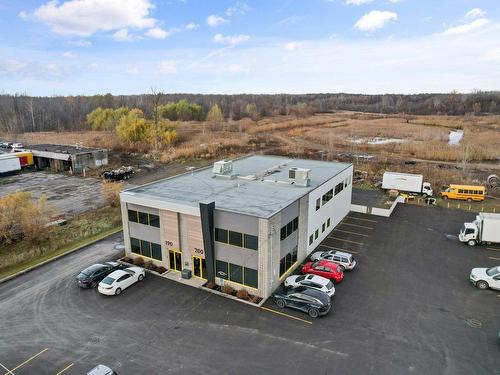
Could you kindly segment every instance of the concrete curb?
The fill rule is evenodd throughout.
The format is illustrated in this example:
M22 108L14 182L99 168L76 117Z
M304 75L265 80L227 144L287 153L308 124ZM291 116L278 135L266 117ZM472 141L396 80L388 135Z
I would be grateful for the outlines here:
M72 249L68 250L68 251L48 259L37 264L33 266L27 268L9 276L0 279L0 284L4 283L8 281L31 271L44 265L54 261L71 254L86 247L102 240L117 233L122 231L122 227L110 233L108 233L104 236L100 237L89 242Z

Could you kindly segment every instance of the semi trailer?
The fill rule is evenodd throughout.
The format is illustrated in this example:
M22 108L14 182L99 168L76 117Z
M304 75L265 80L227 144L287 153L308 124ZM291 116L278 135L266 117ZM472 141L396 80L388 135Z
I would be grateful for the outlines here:
M21 166L20 159L16 156L12 154L4 154L0 155L0 175L11 173L13 173L21 170Z
M477 244L500 243L500 213L479 213L474 221L464 223L461 228L458 236L460 241L466 243L471 246L475 246Z
M423 181L423 175L411 174L407 173L391 172L385 172L383 175L382 188L389 190L396 190L402 192L414 193L421 194L425 197L433 195L433 191L430 183Z

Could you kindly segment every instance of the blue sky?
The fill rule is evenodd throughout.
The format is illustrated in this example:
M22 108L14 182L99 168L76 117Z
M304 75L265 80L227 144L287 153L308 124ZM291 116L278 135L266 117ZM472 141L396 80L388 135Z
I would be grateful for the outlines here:
M375 93L406 93L493 90L500 90L500 0L268 0L256 1L196 0L70 0L66 1L0 0L0 91L6 93L26 93L31 95L134 94L150 92L152 88L166 92L201 93L300 93L323 92Z

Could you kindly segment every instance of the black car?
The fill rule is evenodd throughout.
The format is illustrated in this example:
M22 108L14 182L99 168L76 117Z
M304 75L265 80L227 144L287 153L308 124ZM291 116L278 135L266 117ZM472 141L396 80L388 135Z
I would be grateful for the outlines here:
M76 278L78 286L85 288L93 288L97 286L104 278L112 272L120 268L119 263L115 262L106 262L102 264L95 264L88 267L79 273Z
M331 299L327 294L321 291L312 289L305 287L298 287L296 288L286 289L282 291L275 293L274 297L276 305L281 308L288 307L303 311L308 313L310 317L315 318L319 316L325 315L331 310Z

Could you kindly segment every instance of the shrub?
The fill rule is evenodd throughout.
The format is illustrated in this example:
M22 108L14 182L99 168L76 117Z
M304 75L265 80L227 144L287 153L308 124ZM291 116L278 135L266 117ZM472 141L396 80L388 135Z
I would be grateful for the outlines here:
M235 291L232 287L228 285L224 285L223 287L222 285L221 291L224 293L228 294L233 295Z
M131 257L125 256L126 257L122 258L122 261L126 263L132 264L133 260Z
M154 266L152 261L150 260L146 260L148 261L145 261L143 266L144 268L149 270L153 269Z
M208 283L204 286L210 289L214 289L216 285L214 282L206 282Z
M239 289L236 294L237 298L245 300L247 300L249 299L249 295L247 291L248 290L243 289Z
M156 268L155 266L155 271L158 273L162 274L166 272L168 270L165 267L161 266L157 266Z
M133 264L137 266L141 266L144 265L144 259L141 257L137 257L133 259Z

